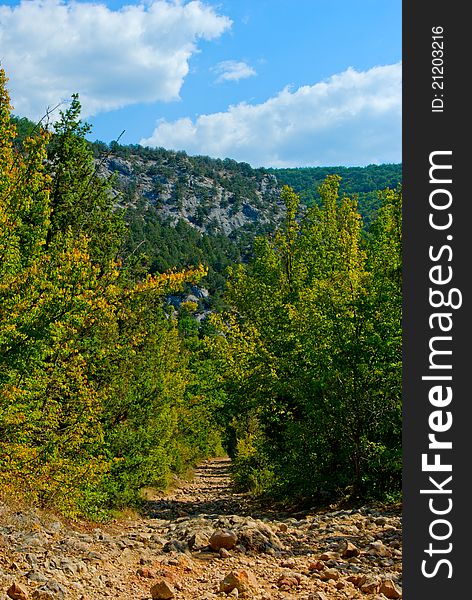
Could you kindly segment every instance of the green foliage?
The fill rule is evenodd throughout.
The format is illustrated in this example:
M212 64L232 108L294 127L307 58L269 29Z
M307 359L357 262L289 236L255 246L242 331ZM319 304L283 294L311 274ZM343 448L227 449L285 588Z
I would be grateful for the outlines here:
M54 126L54 133L48 146L49 169L51 173L52 180L50 192L51 212L51 224L49 232L48 241L59 231L69 231L74 237L87 236L92 260L102 263L113 260L122 242L124 231L124 223L120 214L112 210L113 204L111 193L110 181L103 180L98 177L92 154L88 143L85 139L86 134L90 131L90 127L80 121L80 112L81 108L78 96L74 94L70 105L65 112L61 112L61 118Z
M156 208L149 206L144 213L143 208L137 205L136 209L129 207L126 213L126 219L129 225L128 233L125 242L123 254L129 257L128 262L134 264L134 268L146 272L162 272L172 268L184 269L191 265L203 264L209 269L202 282L211 292L213 306L217 306L224 289L225 281L225 272L227 267L240 261L242 253L237 244L222 234L209 234L201 233L183 220L179 221L175 227L162 221Z
M361 221L355 203L347 198L338 201L339 178L331 175L320 188L322 207L315 205L300 219L296 218L299 199L287 186L282 193L287 209L285 224L272 239L257 238L254 258L247 267L238 266L229 277L227 300L234 310L223 319L213 318L223 335L212 339L210 343L221 363L228 400L225 409L232 427L233 445L239 479L254 480L255 488L273 493L306 495L343 494L348 490L355 495L382 495L400 487L401 299L400 279L401 269L401 191L389 191L384 194L384 203L367 242L363 242Z
M0 72L1 111L0 130L1 147L0 214L1 229L0 252L3 257L0 269L0 383L2 400L0 410L0 478L3 489L21 493L31 501L60 502L66 510L72 510L81 493L79 481L91 486L96 483L104 469L104 463L98 450L101 436L96 391L88 379L87 360L89 351L82 332L88 331L101 288L97 270L90 262L86 238L74 240L66 230L50 237L52 212L50 198L51 176L47 173L46 148L50 136L42 132L23 141L21 154L14 149L15 127L10 123L8 95L5 89L4 73ZM49 235L49 247L46 252L46 241Z
M92 152L84 137L89 129L79 119L80 105L75 95L51 135L39 129L16 146L16 130L11 118L4 73L0 70L0 484L3 494L14 495L33 504L53 507L71 516L84 514L101 519L111 508L137 502L143 485L165 488L172 471L188 468L192 462L215 451L218 446L218 431L202 416L207 415L205 390L195 384L188 352L180 339L177 322L166 317L162 305L165 295L182 289L187 283L199 281L207 272L201 267L138 276L118 258L123 248L125 223L115 208L108 182L97 178Z
M14 125L16 132L16 137L12 141L14 148L21 148L22 143L28 138L34 136L34 134L38 133L39 129L38 125L28 119L24 117L19 117L10 115L10 122Z
M208 267L208 275L203 283L211 292L211 300L218 307L224 286L226 267L244 260L251 249L255 234L265 232L272 228L271 222L261 224L253 207L259 208L269 215L277 213L279 207L273 201L277 182L262 169L253 169L247 164L229 160L217 160L202 156L191 157L182 152L121 145L113 142L109 148L97 141L93 146L95 157L117 174L113 187L121 194L120 203L126 210L126 220L129 226L129 233L124 254L133 254L143 268L153 271L202 263ZM212 213L213 209L224 209L230 217L242 209L252 221L250 226L226 235ZM188 198L192 198L190 210L187 204ZM261 188L269 190L262 193Z
M198 177L213 179L226 190L228 207L236 213L249 198L255 207L261 198L255 192L268 171L230 160L219 161L164 150L86 142L89 127L80 120L80 103L76 95L49 133L26 120L11 116L5 75L0 69L0 485L3 493L74 516L105 518L113 508L138 504L142 487L166 488L172 473L184 472L200 458L222 453L221 441L234 458L236 482L262 493L293 495L353 494L383 496L395 494L400 488L401 266L401 190L388 190L380 195L376 218L366 232L354 200L339 197L340 177L330 176L322 184L307 211L294 191L284 186L285 221L276 233L256 222L229 238L208 222L213 193L207 183L199 187L200 208L194 218L203 226L203 233L181 220L172 226L159 217L159 196L171 178L176 202L183 199ZM120 158L137 158L136 171L152 178L154 199L140 198L137 179L128 179L123 194L135 204L118 211L114 181L99 178L97 159L106 151ZM165 299L198 283L211 289L213 310L230 308L198 323L192 299L182 302L173 317L165 307ZM381 182L393 183L399 168L388 166L348 172L345 189L371 195ZM225 299L226 270L229 274Z
M340 188L340 195L345 195L357 198L359 211L363 219L364 225L367 229L375 219L381 204L378 190L383 190L387 188L396 189L402 180L402 164L382 164L363 167L314 167L269 169L277 178L280 183L291 187L300 197L303 203L309 206L320 204L321 200L318 188L329 175L337 175L341 177Z
M93 147L96 156L119 174L113 185L122 193L121 203L126 209L126 218L130 231L125 253L132 253L144 269L161 271L171 267L184 268L188 265L201 263L208 267L208 275L203 283L211 292L211 301L217 309L222 307L221 297L224 289L227 267L247 260L251 257L255 236L268 234L274 229L277 215L280 215L280 204L277 200L280 183L287 183L300 195L302 202L310 206L321 201L317 189L327 175L337 173L343 176L340 191L341 195L357 196L361 215L367 228L375 217L380 205L378 190L396 186L401 179L401 165L387 165L347 168L253 169L247 164L228 159L220 160L202 156L191 157L182 152L112 144L108 147L101 142L94 142ZM212 220L211 211L217 205L231 217L241 210L251 217L254 208L261 209L268 220L265 224L258 218L227 235L221 232L216 221ZM188 198L197 199L197 208L185 216L189 222L180 219L178 223L163 216L169 209L177 215ZM222 198L214 192L217 186L222 186ZM141 189L145 181L145 194Z

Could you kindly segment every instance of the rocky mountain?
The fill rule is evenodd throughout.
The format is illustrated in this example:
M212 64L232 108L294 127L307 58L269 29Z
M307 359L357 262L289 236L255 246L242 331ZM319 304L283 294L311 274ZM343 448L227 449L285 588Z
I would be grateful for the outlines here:
M119 194L119 203L130 211L139 211L145 215L150 208L154 208L160 221L174 227L181 221L191 226L201 233L218 234L236 237L239 230L258 232L268 228L272 228L280 222L284 210L279 198L281 186L275 175L262 169L252 169L249 165L231 160L216 160L205 157L191 157L182 152L174 152L161 149L154 150L137 146L126 146L112 145L111 152L106 152L97 159L100 175L107 177L115 173L114 188ZM100 147L95 145L96 155Z
M112 178L117 205L125 210L129 231L125 255L139 256L141 269L153 272L201 264L208 266L209 274L203 283L210 291L212 298L218 297L223 290L226 269L229 265L246 260L250 257L254 236L272 233L282 221L285 209L279 197L283 184L288 184L300 193L304 207L317 201L317 188L328 174L339 172L342 177L341 194L358 196L360 211L367 225L372 221L379 206L378 190L396 186L401 180L401 165L373 165L353 168L255 169L246 163L240 163L230 159L214 159L204 156L189 156L184 152L146 148L137 145L125 146L112 142L109 146L97 141L92 146L99 175Z
M402 164L372 165L364 167L311 167L292 169L255 169L246 163L239 163L230 159L220 160L202 156L189 156L184 152L169 151L162 148L154 149L137 146L122 146L113 142L110 147L98 142L93 145L100 173L104 176L115 174L115 190L119 193L121 205L131 210L145 211L154 206L161 221L175 227L180 220L202 233L221 234L235 238L244 231L257 232L271 230L280 223L284 209L279 197L282 186L288 184L299 194L304 204L311 205L319 200L317 188L329 174L337 174L341 176L340 194L358 197L360 211L367 226L374 218L379 205L378 190L397 187L402 181Z
M99 141L91 144L99 172L104 177L115 175L114 187L119 205L128 211L128 220L134 220L138 214L146 221L150 219L174 228L179 224L188 225L200 234L213 236L222 235L234 240L243 239L247 250L255 234L273 231L283 218L284 208L279 199L280 190L286 183L300 195L303 204L309 206L319 200L317 189L328 174L337 174L341 176L340 194L357 197L360 212L367 227L373 221L380 204L378 190L397 187L402 182L402 164L369 165L365 167L315 167L254 169L249 164L228 159L213 159L207 156L189 156L184 152L177 152L159 148L155 149L134 145L123 146L114 141L109 145ZM37 129L35 124L25 118L11 117L19 133L14 145L20 145L25 138Z

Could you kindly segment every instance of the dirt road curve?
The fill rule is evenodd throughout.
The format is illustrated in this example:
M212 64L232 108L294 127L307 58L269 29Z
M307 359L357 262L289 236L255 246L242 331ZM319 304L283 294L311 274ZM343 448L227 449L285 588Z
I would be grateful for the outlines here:
M367 506L354 510L311 511L292 514L256 504L246 495L236 493L229 478L230 461L224 458L209 460L197 468L192 482L182 482L166 497L149 499L147 515L128 518L103 526L64 523L53 517L33 511L17 511L0 504L0 598L48 600L149 600L154 597L163 600L205 600L240 597L255 600L275 600L282 599L315 600L349 599L378 600L401 597L401 521L399 509Z

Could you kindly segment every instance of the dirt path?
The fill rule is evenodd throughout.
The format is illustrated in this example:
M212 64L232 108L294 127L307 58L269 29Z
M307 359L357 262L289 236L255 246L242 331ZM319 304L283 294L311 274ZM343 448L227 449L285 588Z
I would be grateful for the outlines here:
M250 510L248 503L247 495L236 493L230 477L231 460L227 458L218 458L206 461L195 469L192 480L187 482L181 482L169 496L161 499L151 500L149 504L149 515L159 518L165 517L171 519L186 516L201 514L212 514L227 515L231 514L246 515Z
M234 490L229 476L230 460L213 458L197 468L191 482L181 482L168 496L149 499L147 515L114 522L106 526L67 525L56 519L33 511L13 512L0 504L0 595L10 589L10 597L20 600L31 598L39 600L97 600L108 598L120 600L150 600L153 596L165 600L206 600L241 597L257 600L295 599L300 600L364 599L369 600L401 597L401 522L399 510L385 510L367 506L357 510L317 511L289 514L255 504L249 497ZM11 587L13 583L23 588L25 595L15 595Z

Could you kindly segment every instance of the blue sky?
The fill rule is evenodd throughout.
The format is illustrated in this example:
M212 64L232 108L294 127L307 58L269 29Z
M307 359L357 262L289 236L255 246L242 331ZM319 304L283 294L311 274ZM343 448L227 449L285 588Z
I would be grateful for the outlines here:
M149 0L145 3L44 0L0 1L0 60L10 79L9 87L16 113L38 120L46 110L79 91L86 120L93 125L93 138L109 142L125 130L121 143L141 143L185 150L191 154L206 154L243 160L257 166L355 165L401 161L401 0L263 0L181 1Z

